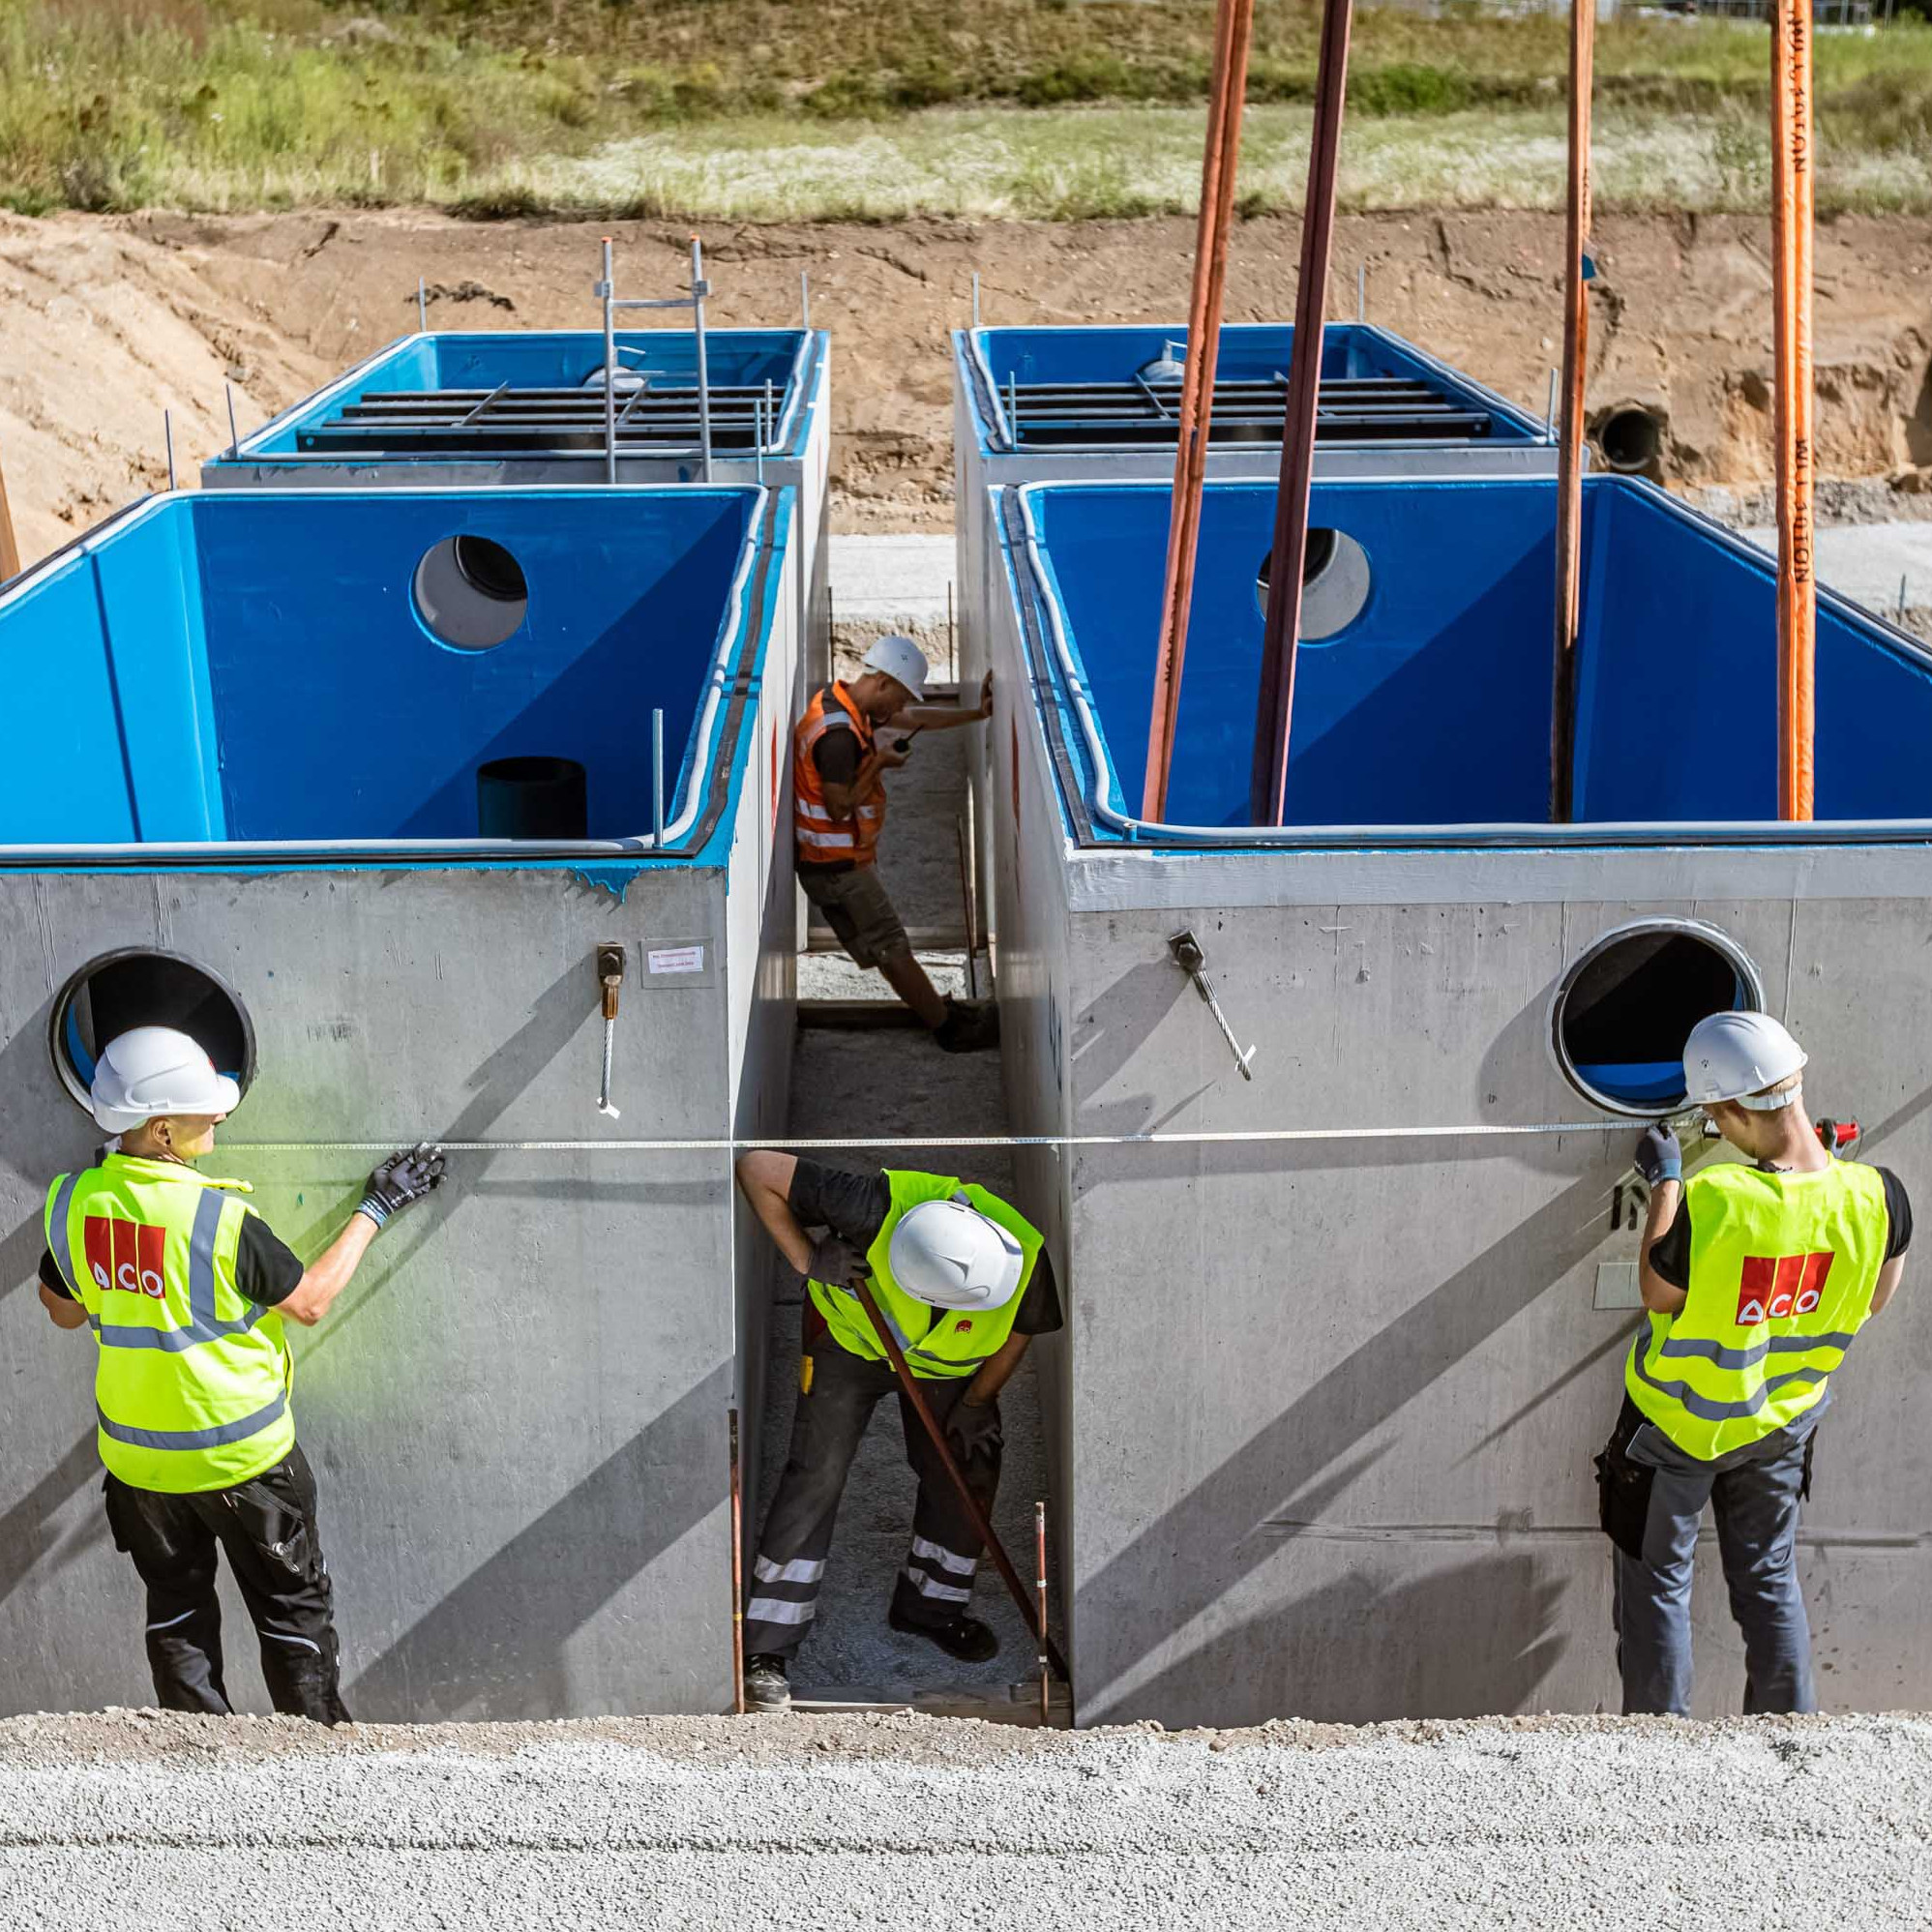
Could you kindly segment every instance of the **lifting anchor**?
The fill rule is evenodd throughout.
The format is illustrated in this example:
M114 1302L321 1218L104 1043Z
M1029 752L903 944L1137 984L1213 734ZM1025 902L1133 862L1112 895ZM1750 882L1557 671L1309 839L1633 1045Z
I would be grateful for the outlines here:
M625 973L625 948L621 943L600 944L596 949L596 965L602 990L603 1039L602 1067L598 1112L612 1120L620 1117L619 1110L611 1104L615 1025L618 1013L619 993Z
M1169 942L1171 954L1175 964L1190 976L1202 999L1208 1007L1218 1027L1234 1057L1243 1079L1253 1081L1251 1062L1257 1048L1243 1050L1225 1016L1206 972L1204 955L1190 928L1171 936Z

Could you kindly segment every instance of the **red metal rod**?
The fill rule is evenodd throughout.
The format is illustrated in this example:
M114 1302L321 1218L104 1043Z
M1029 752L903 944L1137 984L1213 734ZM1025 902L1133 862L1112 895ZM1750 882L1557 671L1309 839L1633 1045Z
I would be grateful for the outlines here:
M1580 602L1581 499L1589 327L1584 263L1591 231L1590 147L1595 0L1572 0L1570 33L1568 163L1562 396L1556 532L1556 611L1552 708L1550 821L1567 823L1573 815L1576 666Z
M1156 661L1141 816L1157 821L1165 817L1192 594L1225 286L1228 239L1234 205L1252 24L1253 0L1219 0L1194 272L1177 433L1160 636Z
M1316 107L1304 214L1294 329L1286 411L1251 778L1250 817L1254 824L1276 825L1283 821L1318 399L1352 16L1352 0L1324 0Z
M1033 1615L1024 1584L953 1455L944 1435L904 1355L894 1332L881 1314L868 1285L862 1279L854 1284L854 1291L887 1354L901 1387L931 1442L975 1531L979 1537L1025 1620ZM1050 1641L1045 1645L1051 1664L1063 1680L1069 1680L1064 1661Z
M742 1511L739 1412L734 1407L728 1412L730 1517L734 1713L745 1714L744 1669L744 1593L742 1560Z
M1812 118L1812 0L1775 0L1772 15L1772 196L1775 329L1775 415L1779 549L1778 590L1779 695L1779 815L1785 820L1810 820L1814 815L1815 657L1814 464L1812 338L1814 192Z
M1036 1550L1038 1660L1040 1676L1040 1715L1043 1728L1050 1723L1051 1704L1049 1666L1047 1653L1048 1634L1048 1596L1046 1544L1046 1504L1044 1501L1035 1501Z

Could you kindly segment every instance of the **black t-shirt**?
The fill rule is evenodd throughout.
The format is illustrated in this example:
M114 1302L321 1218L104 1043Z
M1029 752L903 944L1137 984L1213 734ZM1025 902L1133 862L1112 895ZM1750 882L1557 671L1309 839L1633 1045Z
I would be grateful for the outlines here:
M876 1240L891 1209L890 1182L883 1171L855 1173L799 1157L788 1194L788 1204L802 1226L825 1228L863 1252ZM1014 1332L1030 1336L1055 1331L1064 1323L1050 1256L1042 1246L1023 1293L1014 1323Z
M827 696L824 710L829 726L812 745L813 761L821 781L848 787L855 780L862 760L859 734L852 727L848 716L835 698Z
M261 1216L251 1212L244 1217L240 1230L235 1267L235 1289L245 1299L264 1307L274 1307L285 1299L299 1284L306 1269L302 1261L279 1238ZM39 1271L42 1283L52 1293L74 1299L77 1298L64 1278L50 1250L44 1250Z
M1654 1273L1674 1288L1688 1291L1692 1230L1686 1189L1669 1230L1651 1245L1648 1261ZM1888 1232L1885 1260L1889 1261L1907 1252L1913 1234L1912 1213L1909 1199L1900 1181L1889 1169L1874 1167L1883 1183L1888 1221Z

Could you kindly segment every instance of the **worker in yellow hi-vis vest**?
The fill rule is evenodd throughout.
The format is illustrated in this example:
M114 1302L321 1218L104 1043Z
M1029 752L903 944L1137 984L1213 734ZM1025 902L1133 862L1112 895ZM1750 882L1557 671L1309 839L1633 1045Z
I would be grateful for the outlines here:
M849 1172L771 1149L745 1153L737 1167L739 1185L765 1229L807 1285L799 1395L787 1465L759 1539L744 1627L746 1696L755 1710L782 1710L789 1705L788 1665L813 1624L846 1478L876 1404L898 1384L890 1361L852 1285L866 1283L978 1501L990 1515L1000 1471L1002 1440L998 1396L1036 1335L1062 1325L1057 1291L1040 1234L1014 1207L987 1190L955 1177L907 1171ZM889 1624L967 1662L985 1661L998 1650L992 1628L968 1614L981 1542L903 1391L899 1404L907 1458L919 1480L907 1560L895 1578Z
M1680 1145L1667 1126L1650 1127L1638 1144L1637 1169L1652 1190L1639 1266L1646 1319L1626 1361L1623 1411L1597 1466L1603 1526L1615 1545L1615 1620L1625 1713L1687 1713L1693 1682L1689 1612L1694 1552L1705 1503L1711 1502L1731 1606L1745 1640L1747 1712L1807 1711L1816 1709L1808 1623L1794 1559L1800 1502L1809 1495L1815 1429L1829 1400L1828 1382L1861 1327L1896 1293L1912 1231L1905 1188L1887 1170L1836 1160L1806 1119L1799 1078L1807 1057L1781 1024L1762 1013L1724 1012L1699 1023L1684 1049L1686 1093L1744 1160L1707 1164L1684 1181Z
M228 1714L216 1588L217 1548L223 1549L258 1636L264 1679L277 1710L332 1724L345 1721L329 1574L318 1538L316 1482L295 1439L283 1318L313 1325L329 1310L388 1218L441 1184L443 1155L426 1144L395 1154L373 1173L356 1211L318 1262L306 1267L243 1199L249 1183L202 1176L190 1163L213 1150L215 1130L241 1096L190 1035L154 1025L120 1034L103 1051L90 1086L95 1120L119 1141L92 1169L55 1178L47 1196L39 1296L58 1327L92 1329L97 1346L96 1405L106 1513L116 1546L131 1556L147 1589L146 1647L158 1700L164 1709Z

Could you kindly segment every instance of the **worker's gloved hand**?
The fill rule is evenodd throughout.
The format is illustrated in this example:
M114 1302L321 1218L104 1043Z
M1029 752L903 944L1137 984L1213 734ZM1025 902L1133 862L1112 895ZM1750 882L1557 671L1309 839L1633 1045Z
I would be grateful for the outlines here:
M379 1165L370 1176L364 1197L356 1211L368 1216L379 1230L393 1214L439 1187L445 1177L445 1158L441 1149L423 1143L410 1149L400 1150Z
M870 1271L866 1256L843 1237L828 1233L815 1241L806 1272L809 1278L825 1284L850 1290L866 1279Z
M947 1436L962 1462L968 1462L977 1454L984 1454L992 1461L1003 1442L999 1412L996 1402L980 1405L963 1396L954 1407L945 1424Z
M1654 1187L1664 1180L1681 1180L1682 1171L1681 1149L1677 1136L1667 1125L1660 1123L1647 1129L1639 1141L1635 1156L1636 1171L1648 1185Z

